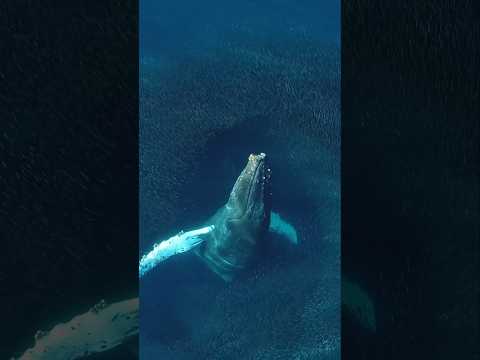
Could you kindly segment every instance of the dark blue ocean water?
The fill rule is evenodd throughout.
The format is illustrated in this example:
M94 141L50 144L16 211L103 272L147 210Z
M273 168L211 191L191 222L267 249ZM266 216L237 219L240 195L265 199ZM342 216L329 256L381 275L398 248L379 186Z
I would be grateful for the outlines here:
M297 229L301 244L295 247L279 238L269 237L269 249L262 260L235 282L225 284L203 266L194 255L186 253L167 260L140 281L141 308L141 359L339 359L340 307L340 3L335 1L255 1L232 3L216 1L142 1L140 11L140 255L150 250L153 243L202 224L213 212L224 204L236 178L244 166L250 153L265 152L269 158L273 174L273 210L278 212Z

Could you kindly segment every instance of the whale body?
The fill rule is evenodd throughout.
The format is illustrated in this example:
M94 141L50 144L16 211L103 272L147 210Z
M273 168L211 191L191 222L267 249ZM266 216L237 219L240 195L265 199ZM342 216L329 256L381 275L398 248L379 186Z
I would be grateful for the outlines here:
M245 167L236 181L226 204L222 207L206 222L214 226L214 230L208 234L205 241L195 248L194 252L202 259L209 268L226 281L230 281L242 270L250 265L256 258L270 224L272 195L270 187L271 170L267 165L266 153L251 154Z

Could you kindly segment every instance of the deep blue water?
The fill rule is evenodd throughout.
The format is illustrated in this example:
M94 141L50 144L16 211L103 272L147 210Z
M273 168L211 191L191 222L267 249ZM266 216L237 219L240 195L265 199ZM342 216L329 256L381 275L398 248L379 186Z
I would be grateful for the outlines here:
M140 281L141 321L141 359L339 359L340 308L340 6L338 2L283 1L226 3L218 1L197 2L185 1L142 1L140 10L141 76L140 85L140 250L143 255L155 242L199 225L224 203L249 154L266 152L273 172L273 207L298 230L300 244L295 247L277 238L269 237L269 250L264 258L241 278L227 285L204 267L193 254L185 254L169 259Z

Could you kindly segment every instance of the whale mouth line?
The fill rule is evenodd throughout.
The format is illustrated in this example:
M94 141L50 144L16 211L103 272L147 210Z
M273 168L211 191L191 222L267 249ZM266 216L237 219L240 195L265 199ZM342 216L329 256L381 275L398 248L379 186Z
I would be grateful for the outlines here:
M236 216L231 217L230 221L240 221L248 217L253 210L257 203L264 202L264 197L265 185L269 178L264 173L262 177L261 171L265 169L265 158L266 156L263 152L258 155L251 154L249 158L249 162L241 175L237 181L243 182L243 199L241 207L237 208ZM241 188L237 189L241 194ZM243 180L239 179L243 178Z
M258 176L259 171L262 165L264 165L264 159L262 158L258 163L256 166L254 173L252 177L249 185L249 189L247 199L247 210L248 208L248 204L250 204L254 187ZM262 186L264 185L265 179L261 179L262 184L260 185Z

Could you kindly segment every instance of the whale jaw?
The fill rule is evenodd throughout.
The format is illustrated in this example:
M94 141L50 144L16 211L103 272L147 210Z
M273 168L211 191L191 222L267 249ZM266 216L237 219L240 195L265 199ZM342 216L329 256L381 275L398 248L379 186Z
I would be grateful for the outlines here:
M261 241L269 226L271 207L271 194L270 187L271 171L267 166L265 153L261 153L257 155L253 154L249 156L247 164L235 182L226 205L219 209L213 217L209 220L209 224L215 225L215 229L208 240L196 249L196 254L202 258L210 269L226 281L231 281L237 273L248 266L254 259L258 252Z

